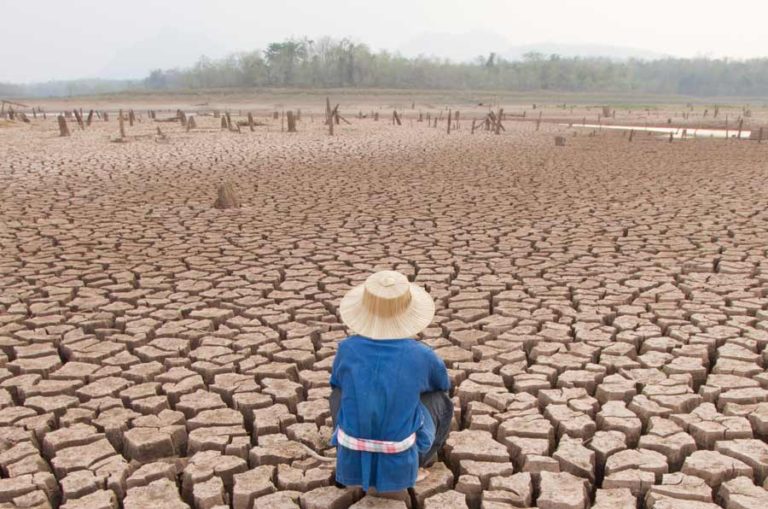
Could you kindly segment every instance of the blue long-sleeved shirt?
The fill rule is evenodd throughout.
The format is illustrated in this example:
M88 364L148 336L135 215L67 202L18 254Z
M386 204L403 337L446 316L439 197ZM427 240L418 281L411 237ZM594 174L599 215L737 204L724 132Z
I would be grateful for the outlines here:
M361 486L365 490L372 486L379 492L399 491L415 485L418 469L418 454L429 449L434 439L435 427L429 413L420 402L420 393L450 390L450 383L444 363L429 347L412 339L374 340L359 336L352 336L340 342L333 366L330 384L341 389L341 401L337 424L347 434L357 438L391 441L401 441L416 431L417 440L415 445L403 453L390 454L362 452L338 446L336 478L339 483L350 486ZM337 446L334 433L332 444Z

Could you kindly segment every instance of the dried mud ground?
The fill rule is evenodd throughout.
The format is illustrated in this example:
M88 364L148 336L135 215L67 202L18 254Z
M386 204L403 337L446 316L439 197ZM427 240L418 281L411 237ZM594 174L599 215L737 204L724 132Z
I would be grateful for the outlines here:
M467 120L451 135L407 118L402 127L352 117L329 138L315 116L305 113L297 134L281 133L277 123L238 134L219 130L218 118L198 116L198 128L187 133L177 124L142 121L129 129L128 143L109 142L118 132L114 117L82 131L70 122L71 138L59 138L54 119L4 125L0 139L0 508L349 508L637 508L764 508L768 502L768 349L768 144L718 140L674 140L642 135L629 142L621 133L574 131L564 127L507 121L502 135L470 131ZM428 289L437 301L437 318L421 338L445 360L451 374L456 408L452 432L429 476L401 499L384 499L335 486L333 464L312 457L307 448L331 457L328 377L337 343L347 334L336 313L340 296L374 269L397 268ZM217 186L225 180L234 183L243 205L240 209L214 210ZM566 147L554 147L554 134L567 135ZM159 125L168 139L152 136Z

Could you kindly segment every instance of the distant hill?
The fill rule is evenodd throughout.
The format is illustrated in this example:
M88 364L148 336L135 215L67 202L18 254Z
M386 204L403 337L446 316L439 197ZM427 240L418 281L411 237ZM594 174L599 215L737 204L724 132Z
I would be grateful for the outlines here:
M439 33L423 33L409 40L396 49L407 57L427 56L446 58L459 62L473 61L479 56L486 56L492 51L509 60L521 60L526 53L534 52L546 55L555 54L565 57L604 57L617 60L626 60L631 58L651 60L673 56L638 48L600 44L576 44L548 42L520 45L512 45L506 37L488 31L471 31L459 34Z
M617 60L626 60L631 58L649 60L653 60L670 57L670 55L637 48L597 44L569 44L549 42L543 43L514 46L500 53L504 58L511 60L520 60L526 53L535 52L547 55L555 54L565 57L604 57Z
M447 58L459 62L475 60L478 56L486 56L491 52L499 53L510 45L509 41L504 37L494 33L485 31L471 31L460 34L440 33L424 33L412 38L395 49L408 58L421 56Z

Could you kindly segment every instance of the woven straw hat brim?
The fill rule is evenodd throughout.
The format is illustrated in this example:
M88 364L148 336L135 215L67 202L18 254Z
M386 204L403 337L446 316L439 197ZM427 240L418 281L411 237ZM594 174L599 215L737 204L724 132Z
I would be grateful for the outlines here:
M360 335L372 339L401 339L414 337L431 323L435 314L435 304L431 296L422 288L410 282L411 300L407 308L400 314L388 317L378 317L369 312L363 304L363 297L365 288L362 284L349 291L341 301L339 310L341 319L351 330Z

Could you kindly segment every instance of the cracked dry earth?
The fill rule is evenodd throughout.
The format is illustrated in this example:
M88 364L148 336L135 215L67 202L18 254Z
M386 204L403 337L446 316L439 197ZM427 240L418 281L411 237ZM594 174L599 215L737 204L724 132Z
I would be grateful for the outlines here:
M509 123L502 136L425 128L358 121L328 138L319 124L301 123L299 134L190 132L164 124L169 143L140 138L124 144L109 143L115 120L61 140L50 120L0 132L0 431L0 508L332 508L432 509L538 507L543 509L598 508L764 508L768 502L768 349L768 233L766 145L708 140L672 143L646 136L630 144L619 134L569 137L567 146L554 148L553 135L564 128ZM341 296L374 269L397 268L428 289L437 301L438 317L422 337L445 361L453 378L454 427L438 462L408 497L386 499L335 486L333 464L314 459L306 447L329 456L328 380L336 345L347 334L336 313ZM226 178L235 183L244 207L225 211L212 209L217 185Z

